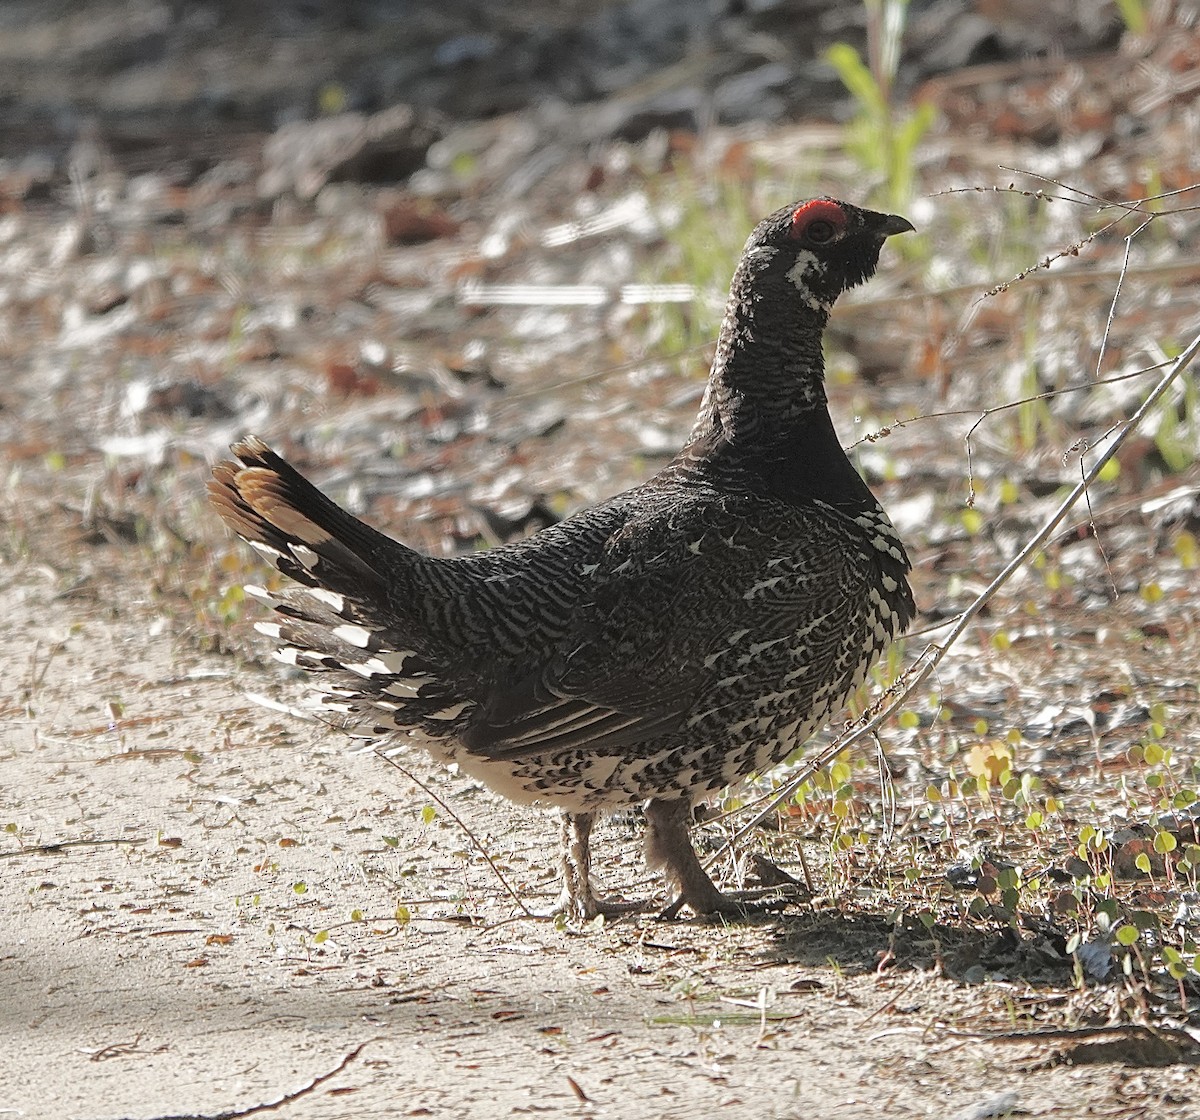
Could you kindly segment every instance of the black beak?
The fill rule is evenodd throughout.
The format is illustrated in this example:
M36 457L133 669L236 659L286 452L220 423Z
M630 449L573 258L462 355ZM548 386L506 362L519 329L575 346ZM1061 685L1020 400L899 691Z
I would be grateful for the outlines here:
M887 237L897 234L915 231L915 227L906 219L898 215L882 214L873 214L871 221L873 231L883 237Z

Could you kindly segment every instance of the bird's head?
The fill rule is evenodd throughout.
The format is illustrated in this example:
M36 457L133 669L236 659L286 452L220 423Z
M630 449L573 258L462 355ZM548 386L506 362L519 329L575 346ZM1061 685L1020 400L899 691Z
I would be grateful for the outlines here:
M876 269L882 244L887 237L915 229L904 217L870 211L828 197L801 201L774 212L758 224L746 242L733 291L743 298L761 299L769 293L772 299L798 300L801 305L824 315L841 293L869 278Z
M882 245L889 236L914 229L907 220L826 197L796 202L762 219L749 236L731 286L707 388L684 460L711 459L718 449L745 449L761 457L764 447L793 447L798 430L821 413L827 417L822 340L831 307L841 293L869 278L876 269Z

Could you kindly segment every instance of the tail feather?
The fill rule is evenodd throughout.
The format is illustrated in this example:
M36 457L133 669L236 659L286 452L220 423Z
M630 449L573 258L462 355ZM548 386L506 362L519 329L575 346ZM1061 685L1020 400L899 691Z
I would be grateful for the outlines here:
M323 707L373 722L374 733L430 726L446 734L467 705L446 706L456 695L423 648L422 634L409 632L389 606L396 586L404 586L406 571L424 561L420 555L370 528L331 501L261 441L251 437L232 446L238 460L217 465L208 488L215 507L227 524L282 572L302 586L273 591L248 585L246 592L274 610L273 621L257 623L257 629L277 641L276 658L322 677Z
M386 602L389 585L395 583L405 563L419 563L420 555L373 529L338 506L260 440L250 436L231 447L240 462L223 462L215 468L208 488L212 502L227 524L287 576L310 587L322 587L363 600Z

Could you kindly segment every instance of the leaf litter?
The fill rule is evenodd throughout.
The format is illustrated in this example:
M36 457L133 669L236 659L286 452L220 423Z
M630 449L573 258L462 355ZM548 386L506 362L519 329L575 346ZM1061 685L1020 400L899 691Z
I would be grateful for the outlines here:
M701 387L713 314L680 231L707 229L726 276L745 230L725 230L723 169L754 168L736 183L751 214L806 192L861 190L829 130L782 124L758 135L720 126L689 142L665 133L562 153L526 197L502 190L512 159L435 168L400 191L344 181L265 209L237 166L182 183L102 164L78 195L24 200L0 224L8 375L0 392L6 471L0 597L9 625L0 643L12 692L0 741L0 820L7 926L15 933L10 1005L31 1024L5 1058L28 1071L45 1051L107 1058L25 1110L178 1112L179 1102L267 1099L379 1033L359 1101L393 1068L415 1113L487 1100L506 1110L623 1104L670 1114L737 1100L778 1111L818 1100L831 1114L953 1114L967 1094L1050 1115L1095 1106L1185 1116L1182 1076L1196 1059L1197 835L1196 456L1200 425L1190 373L1088 489L1088 499L992 599L926 683L880 729L881 757L862 745L807 781L717 865L736 881L760 859L818 888L812 901L744 928L631 920L574 931L520 919L493 866L534 910L550 905L551 823L414 760L411 783L322 729L245 705L243 693L292 709L300 689L267 666L235 587L261 574L200 501L205 469L244 430L258 430L355 511L427 551L449 553L529 531L523 510L557 518L645 477L685 433ZM1045 74L1009 79L988 147L975 131L993 76L965 71L947 93L927 88L942 114L911 211L926 238L918 254L886 261L879 280L834 322L829 392L842 436L913 549L924 628L879 675L887 686L1033 535L1193 334L1197 323L1195 194L1183 153L1196 151L1195 120L1165 75L1180 75L1180 24L1142 42L1127 38L1107 68L1059 89ZM603 828L607 886L638 892L637 820L622 814ZM713 855L785 772L731 792L701 834ZM473 125L482 151L514 145L512 118ZM138 1096L104 1072L132 1059L137 1038ZM1045 106L1079 143L1047 145ZM998 1040L1027 1047L1015 1074ZM1143 129L1123 128L1124 105L1137 103ZM420 781L453 811L433 812Z

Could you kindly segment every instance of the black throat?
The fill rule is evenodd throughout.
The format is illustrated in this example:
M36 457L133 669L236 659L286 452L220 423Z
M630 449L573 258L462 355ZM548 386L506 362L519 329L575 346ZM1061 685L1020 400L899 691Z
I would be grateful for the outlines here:
M680 479L693 478L722 488L749 491L800 506L817 500L853 512L878 508L874 498L843 452L829 415L824 382L823 337L833 299L845 284L843 277L828 291L818 285L834 278L810 251L793 257L772 245L748 245L734 277L705 394L690 439L666 473ZM871 274L880 244L872 241L873 253L860 253L855 278Z
M749 492L797 506L804 506L819 501L850 514L877 508L875 498L845 454L824 403L790 418L784 430L772 430L769 439L742 440L717 426L696 433L667 470L672 475L722 489Z
M875 500L843 452L827 409L822 338L828 315L826 308L739 297L739 286L735 281L708 383L691 436L668 472L725 488L746 490L798 505L817 500L849 510L875 507Z

